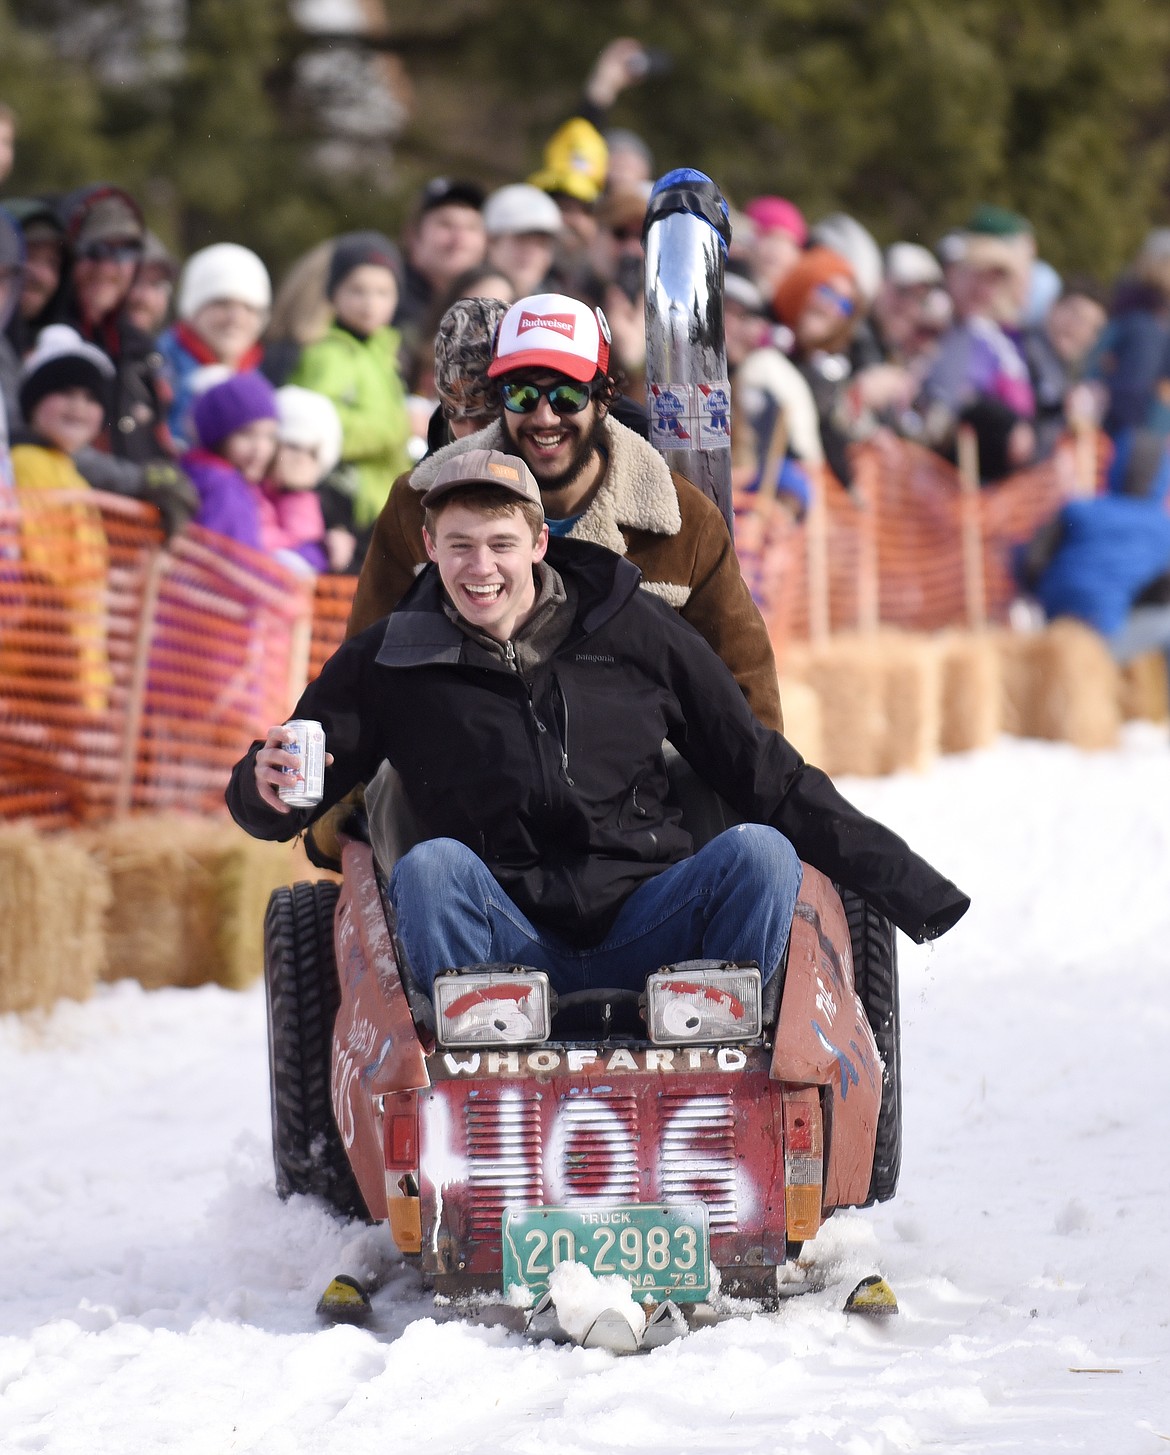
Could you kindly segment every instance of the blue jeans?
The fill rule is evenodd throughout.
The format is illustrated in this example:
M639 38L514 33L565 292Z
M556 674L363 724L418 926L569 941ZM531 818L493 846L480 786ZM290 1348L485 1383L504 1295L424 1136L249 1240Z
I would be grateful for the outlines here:
M781 962L802 877L802 866L791 844L776 829L748 823L725 831L692 856L644 882L628 897L605 940L582 950L533 924L506 895L482 861L466 845L448 838L421 842L397 863L389 883L400 942L417 983L429 995L438 972L482 963L508 962L545 970L558 994L593 988L642 990L647 975L663 965L696 958L757 962L767 983Z

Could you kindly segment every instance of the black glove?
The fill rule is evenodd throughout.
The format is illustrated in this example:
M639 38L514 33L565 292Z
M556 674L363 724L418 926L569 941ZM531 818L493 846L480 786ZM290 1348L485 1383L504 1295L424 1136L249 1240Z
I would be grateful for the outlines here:
M152 504L159 510L167 540L185 527L200 508L201 499L197 490L185 473L175 465L164 461L155 461L144 465L144 483L141 497L144 502Z

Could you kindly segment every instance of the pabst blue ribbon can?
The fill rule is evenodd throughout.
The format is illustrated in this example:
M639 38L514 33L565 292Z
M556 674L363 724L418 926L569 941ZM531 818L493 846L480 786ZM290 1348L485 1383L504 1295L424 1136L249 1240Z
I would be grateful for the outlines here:
M310 720L291 720L284 725L295 737L285 745L288 752L299 754L301 761L299 770L288 771L289 783L278 788L278 795L282 801L292 807L314 807L322 800L325 760L325 736L321 723Z

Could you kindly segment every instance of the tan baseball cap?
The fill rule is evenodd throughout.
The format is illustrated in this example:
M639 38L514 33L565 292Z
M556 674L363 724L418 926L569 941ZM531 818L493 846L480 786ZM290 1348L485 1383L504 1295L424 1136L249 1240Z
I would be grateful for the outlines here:
M492 485L539 506L543 512L543 504L537 482L524 461L518 457L495 450L475 449L459 453L443 465L431 486L422 497L423 508L429 508L454 490L473 484Z

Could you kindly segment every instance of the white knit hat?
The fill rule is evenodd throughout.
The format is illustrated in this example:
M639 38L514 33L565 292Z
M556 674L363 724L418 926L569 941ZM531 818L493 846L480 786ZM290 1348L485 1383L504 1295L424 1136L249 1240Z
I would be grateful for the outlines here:
M323 476L329 473L342 457L342 426L335 406L329 398L317 392L293 385L286 385L276 392L279 426L279 441L314 450Z
M265 265L253 251L235 243L218 243L202 249L191 256L184 267L179 285L177 307L179 318L189 321L205 304L226 299L242 302L265 314L270 309L272 297L271 283Z
M563 228L563 220L557 204L546 192L526 183L515 183L499 188L488 197L483 208L483 219L488 238L510 235L536 233L558 236Z

